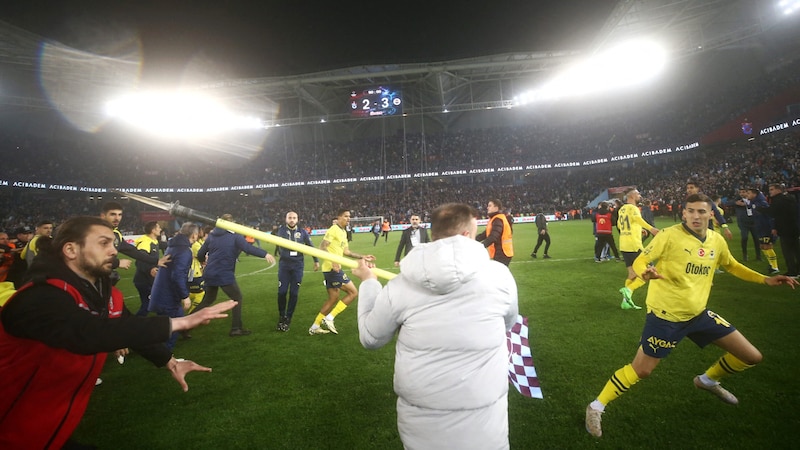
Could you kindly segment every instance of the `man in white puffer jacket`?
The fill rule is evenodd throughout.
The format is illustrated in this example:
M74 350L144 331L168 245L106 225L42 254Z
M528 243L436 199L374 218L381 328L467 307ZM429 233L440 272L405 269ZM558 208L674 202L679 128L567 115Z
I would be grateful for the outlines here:
M396 347L394 389L397 395L398 431L406 449L508 449L508 356L506 333L514 323L518 314L517 289L514 279L506 266L490 259L482 244L474 240L477 233L476 210L468 205L451 203L439 207L433 212L431 230L433 242L415 247L401 262L401 274L382 287L363 259L352 273L361 279L358 319L360 341L365 348L376 349L388 343L399 329Z

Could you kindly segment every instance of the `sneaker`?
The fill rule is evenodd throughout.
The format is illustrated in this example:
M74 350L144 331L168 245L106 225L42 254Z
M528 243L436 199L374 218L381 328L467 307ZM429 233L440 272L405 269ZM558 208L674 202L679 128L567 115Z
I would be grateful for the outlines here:
M320 327L314 328L313 327L308 330L309 335L318 335L327 334L331 332Z
M772 275L776 275L780 273L780 270L777 268L769 268L769 274Z
M531 256L534 260L535 259L537 258L537 254L535 253L531 253L530 257Z
M632 291L627 287L623 287L618 291L623 295L623 299L621 304L621 308L625 310L630 309L635 309L637 310L642 308L635 304L632 299Z
M704 390L710 392L716 396L722 401L729 404L734 405L738 405L738 400L732 393L725 389L718 383L712 386L707 386L700 380L700 376L696 376L693 381L696 388Z
M595 258L595 262L597 263L601 263L602 261L601 259Z
M552 258L548 255L546 253L543 257L543 259L550 259Z
M331 332L335 334L339 334L334 324L334 320L333 319L329 320L325 317L322 322L323 325Z
M620 306L621 308L621 309L625 310L634 309L634 306L625 299L623 299Z
M102 385L103 381L102 379L98 377L96 380L95 385L96 386Z
M285 332L289 331L289 321L288 317L284 316L282 317L281 317L276 327L277 332L278 331Z
M715 272L715 274L721 274L726 273L721 269L716 269Z
M602 429L601 424L603 411L592 409L589 404L586 409L585 421L585 425L587 432L593 436L598 437L602 437Z
M232 337L243 336L247 336L253 333L249 330L240 328L235 328L237 329L233 329L229 332L229 336Z

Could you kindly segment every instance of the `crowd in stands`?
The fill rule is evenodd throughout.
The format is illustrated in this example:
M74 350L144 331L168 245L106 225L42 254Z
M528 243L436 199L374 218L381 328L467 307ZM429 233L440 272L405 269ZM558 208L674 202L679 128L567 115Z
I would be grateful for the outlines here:
M101 135L65 133L55 127L49 136L19 134L6 131L0 138L0 150L7 161L0 179L96 187L208 187L468 169L588 160L692 142L730 119L789 88L800 87L800 59L737 81L715 86L714 77L659 99L643 98L626 106L618 104L599 113L593 108L560 110L552 105L547 118L540 117L525 126L502 127L352 140L346 142L318 141L308 144L291 144L286 135L275 134L265 145L264 151L245 164L233 168L200 157L190 158L185 153L142 149L136 139L117 140ZM230 213L247 225L271 228L290 209L296 210L307 225L326 228L337 208L351 208L353 217L386 216L395 222L406 221L411 212L426 215L437 205L451 201L465 201L484 211L488 198L500 198L514 214L583 211L592 200L609 187L636 185L645 197L663 206L682 202L686 179L699 178L706 192L728 197L740 186L763 188L767 182L780 182L799 187L800 139L789 130L748 141L709 146L677 154L593 166L493 174L353 183L340 190L331 185L272 188L259 193L235 192L200 194L165 194L164 201L180 200L182 204L214 214ZM0 187L0 229L10 230L45 218L58 222L75 214L97 214L103 201L77 192ZM139 211L152 208L128 201L123 226L131 233L140 233Z
M765 190L768 182L782 182L789 186L800 186L800 134L784 133L748 142L650 159L636 163L628 162L567 169L550 169L535 171L529 176L488 174L436 180L403 180L354 184L345 189L314 186L276 188L264 191L262 195L247 195L241 192L164 195L161 199L168 202L179 200L182 205L213 214L232 213L238 222L267 229L281 221L286 211L295 209L306 226L325 228L329 225L337 209L350 208L353 217L384 216L395 222L406 222L412 212L424 217L440 204L453 201L468 202L483 212L489 198L501 199L513 215L578 211L585 212L588 204L608 188L633 185L638 187L644 197L660 205L658 212L666 215L669 205L680 204L685 196L685 182L690 179L699 179L706 193L720 195L725 203L741 187L753 187ZM60 221L72 215L83 214L96 215L104 199L68 192L41 191L0 187L0 229L11 230L22 225L31 225L42 219ZM137 234L142 225L138 212L154 208L131 201L125 203L124 230Z

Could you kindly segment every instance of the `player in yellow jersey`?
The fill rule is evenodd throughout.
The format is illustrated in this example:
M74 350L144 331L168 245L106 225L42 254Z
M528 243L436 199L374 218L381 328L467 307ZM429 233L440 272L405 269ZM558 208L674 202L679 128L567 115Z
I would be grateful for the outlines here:
M646 378L683 338L687 337L702 348L711 343L727 352L704 373L693 378L695 387L708 391L729 404L738 404L738 399L718 383L724 375L737 373L754 366L762 360L762 354L744 336L722 317L706 308L715 269L721 265L731 274L743 280L773 286L785 284L793 288L799 284L794 278L781 275L766 277L744 266L733 258L725 240L720 234L708 229L712 208L710 199L701 193L688 196L683 213L684 223L672 226L661 231L634 262L633 269L644 281L651 280L647 296L647 315L638 350L632 362L614 373L598 396L586 409L585 425L588 432L597 437L602 436L601 417L607 404L626 392L641 379Z
M322 265L328 296L309 331L309 335L326 334L330 332L339 334L334 324L334 318L346 308L356 298L358 291L354 284L343 271L340 264L324 259ZM374 255L362 255L349 250L346 228L350 220L350 210L342 209L337 212L336 219L324 236L320 249L339 256L346 256L371 262L375 260ZM340 289L345 291L346 295L340 300L339 296ZM327 329L320 327L323 323Z
M197 306L201 304L205 295L205 291L203 275L203 264L197 258L198 251L202 246L208 234L214 227L207 225L198 229L198 239L192 244L191 249L193 257L191 267L191 277L189 280L190 301L191 303L190 307L185 314L189 314L195 310ZM190 337L186 331L183 337Z
M617 227L620 233L620 249L628 271L628 276L625 282L625 286L618 290L623 296L621 309L642 309L633 302L632 295L634 291L646 283L638 277L631 266L643 249L642 238L642 230L646 229L655 236L659 230L644 220L637 205L643 199L640 193L635 187L626 191L624 195L625 204L619 209Z

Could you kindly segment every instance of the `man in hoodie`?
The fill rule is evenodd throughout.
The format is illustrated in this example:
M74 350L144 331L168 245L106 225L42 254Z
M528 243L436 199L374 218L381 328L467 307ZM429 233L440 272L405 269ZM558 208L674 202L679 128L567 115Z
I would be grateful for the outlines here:
M431 233L433 242L420 245L401 261L401 273L383 288L363 259L352 274L363 280L358 308L359 337L363 347L371 349L379 348L391 341L399 329L396 347L394 389L397 395L398 430L405 448L465 448L498 449L508 448L508 355L506 336L518 316L517 287L510 271L504 264L491 260L483 245L474 240L477 234L477 211L468 205L452 203L437 208L432 215Z
M250 335L251 331L243 328L242 315L242 294L235 277L235 269L238 256L242 252L265 259L269 264L276 264L273 256L262 249L247 243L243 236L221 228L215 227L209 234L205 242L198 251L197 258L202 262L207 261L204 271L205 288L206 293L201 303L193 311L198 311L213 304L216 300L219 289L239 304L232 309L232 326L228 336L234 337ZM233 217L229 214L225 214L220 217L227 221L232 221Z
M198 237L198 225L187 221L182 226L176 236L169 240L166 255L171 255L172 259L164 268L159 270L155 278L152 288L149 305L149 310L159 315L166 316L173 318L183 317L191 305L188 279L191 269L193 258L191 247ZM177 340L178 332L172 332L166 346L172 351Z

